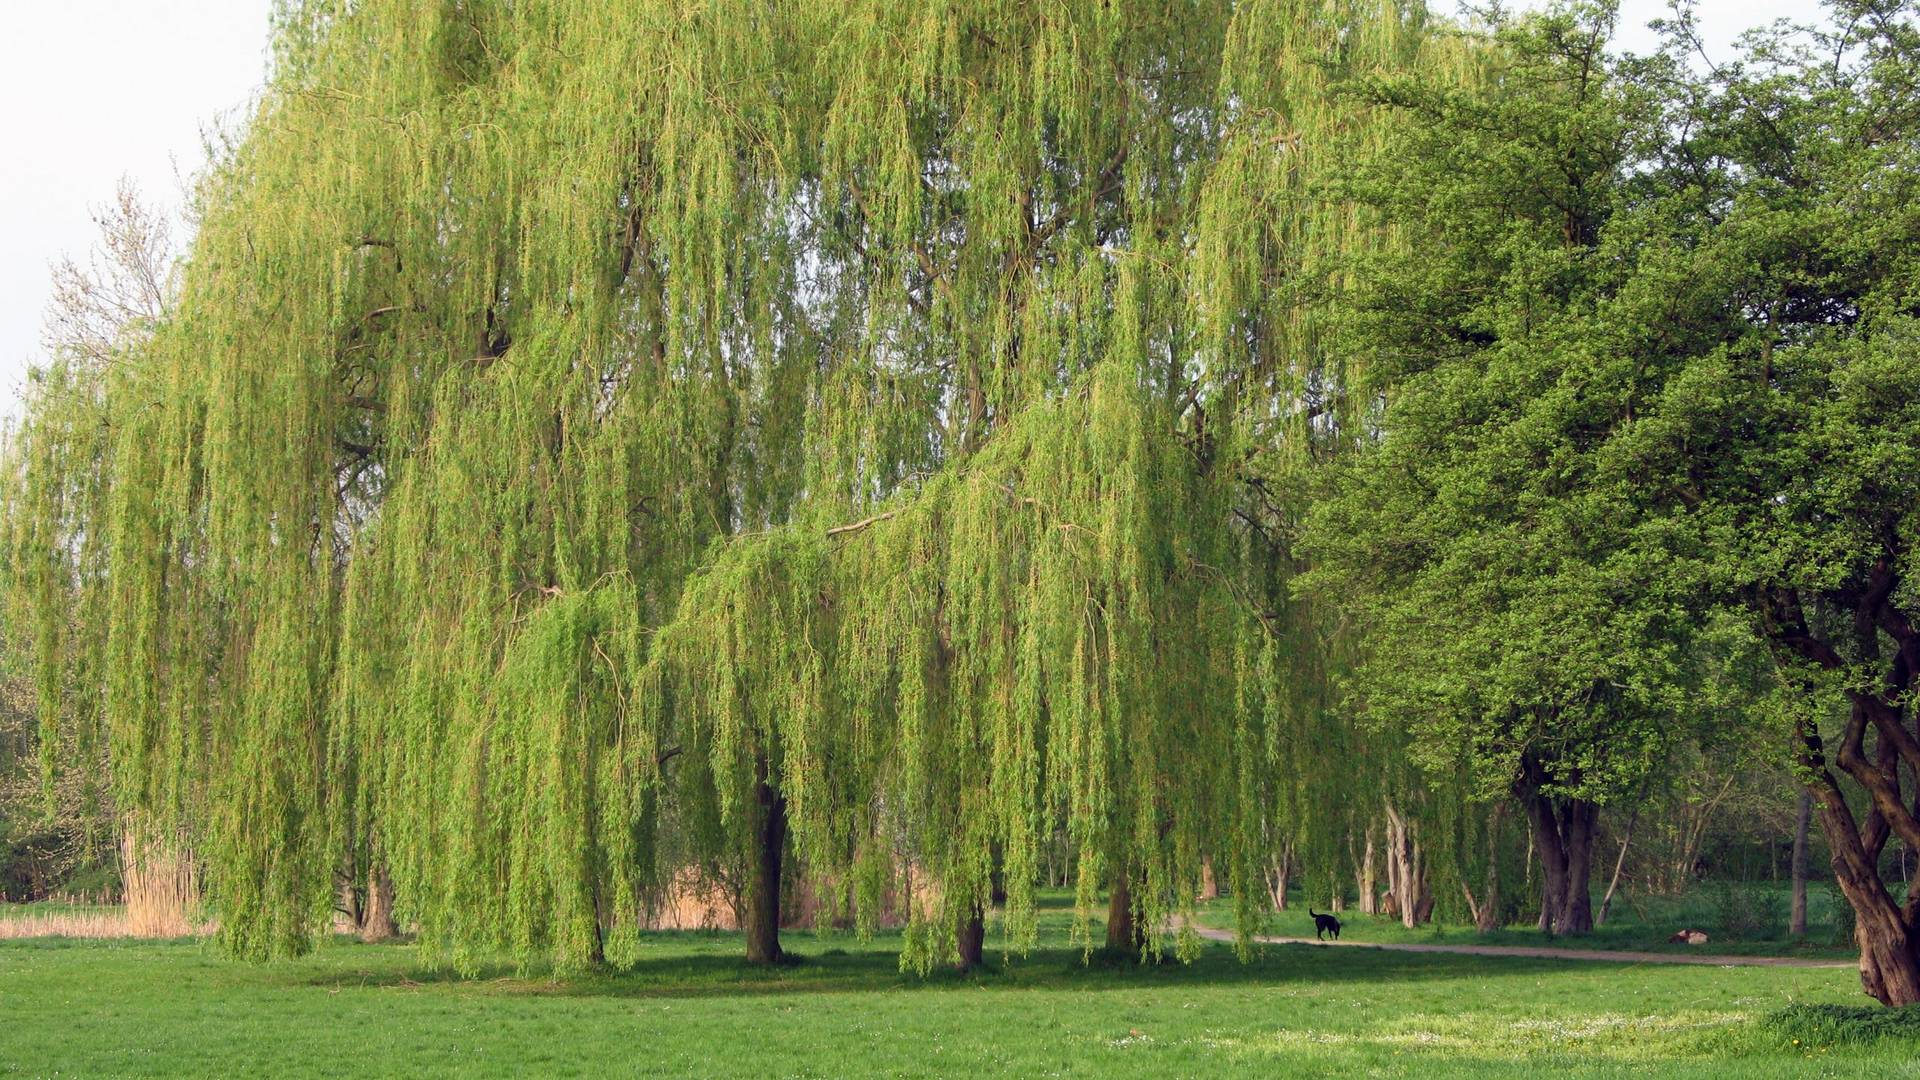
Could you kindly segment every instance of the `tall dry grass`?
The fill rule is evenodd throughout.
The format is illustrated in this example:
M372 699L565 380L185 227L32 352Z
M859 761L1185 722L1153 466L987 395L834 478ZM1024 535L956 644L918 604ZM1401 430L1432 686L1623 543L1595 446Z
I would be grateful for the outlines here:
M121 868L127 937L162 938L186 936L196 932L201 893L197 862L184 845L169 837L158 836L131 826L123 832L121 843Z
M118 905L94 905L70 902L24 906L22 913L12 914L0 909L0 939L57 936L84 938L174 938L204 933L211 927L200 918L201 890L197 862L183 844L128 822L121 833L120 858L123 892Z

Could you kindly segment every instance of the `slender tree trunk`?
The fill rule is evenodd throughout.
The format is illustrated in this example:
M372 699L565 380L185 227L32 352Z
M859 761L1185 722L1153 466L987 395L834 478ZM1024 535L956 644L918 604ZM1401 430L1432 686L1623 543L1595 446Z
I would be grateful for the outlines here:
M1270 898L1275 911L1287 911L1287 892L1292 862L1291 847L1284 847L1279 857L1273 862L1268 878Z
M1198 896L1199 901L1210 901L1218 898L1219 890L1210 855L1202 860L1202 881Z
M979 905L972 905L961 918L957 933L957 969L966 972L982 966L984 953L985 923L985 913Z
M756 795L759 811L758 848L747 891L743 925L748 963L761 965L779 963L784 957L779 938L782 867L787 824L785 799L770 783L768 762L763 755L756 762Z
M1488 833L1487 858L1484 899L1475 914L1475 925L1478 932L1484 934L1498 929L1500 924L1499 865L1501 827L1507 810L1507 804L1503 801L1494 806Z
M1380 910L1376 869L1375 828L1370 822L1365 830L1365 841L1363 853L1359 861L1356 882L1358 894L1358 910L1365 914L1378 914ZM1392 863L1390 858L1388 865L1390 896L1394 887Z
M1792 892L1790 923L1790 935L1803 938L1807 933L1807 901L1809 828L1811 816L1812 800L1810 792L1803 788L1800 792L1791 860Z
M384 865L376 863L369 876L368 889L368 898L359 937L363 942L374 943L389 940L398 934L393 912L393 885Z
M1617 857L1615 865L1596 920L1596 925L1604 925L1609 917L1611 908L1622 874L1624 862L1638 817L1638 806L1630 817Z
M1388 804L1386 857L1391 893L1390 914L1396 914L1407 928L1423 924L1430 915L1433 901L1426 875L1423 856L1409 821L1392 806Z

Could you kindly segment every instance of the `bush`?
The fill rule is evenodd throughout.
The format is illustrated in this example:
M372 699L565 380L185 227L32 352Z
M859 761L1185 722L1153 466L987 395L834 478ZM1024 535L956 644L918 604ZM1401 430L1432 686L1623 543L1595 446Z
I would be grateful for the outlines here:
M1762 1031L1786 1045L1798 1044L1804 1047L1866 1044L1888 1039L1920 1040L1920 1005L1898 1007L1800 1004L1781 1009L1760 1020Z
M1721 880L1708 891L1715 912L1717 927L1724 936L1736 940L1767 940L1780 937L1784 933L1787 919L1786 900L1775 890Z

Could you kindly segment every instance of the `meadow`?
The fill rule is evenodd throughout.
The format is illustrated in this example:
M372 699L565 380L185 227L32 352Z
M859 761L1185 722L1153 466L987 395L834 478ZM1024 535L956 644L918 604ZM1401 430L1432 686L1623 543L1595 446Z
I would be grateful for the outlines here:
M640 965L624 973L562 978L503 965L469 981L423 970L411 945L366 946L337 938L300 960L254 966L229 960L210 941L0 941L0 1075L272 1075L1075 1076L1531 1075L1836 1076L1920 1075L1910 1017L1864 1000L1851 969L1702 967L1413 954L1293 945L1266 946L1246 965L1225 946L1209 946L1195 962L1144 966L1095 955L1088 963L1068 940L1065 900L1052 899L1041 948L1023 958L992 954L987 971L919 977L897 971L898 938L786 933L799 962L770 970L745 966L734 933L652 933ZM1350 920L1349 937L1389 941L1405 933L1364 915ZM1304 909L1277 915L1276 933L1311 933Z

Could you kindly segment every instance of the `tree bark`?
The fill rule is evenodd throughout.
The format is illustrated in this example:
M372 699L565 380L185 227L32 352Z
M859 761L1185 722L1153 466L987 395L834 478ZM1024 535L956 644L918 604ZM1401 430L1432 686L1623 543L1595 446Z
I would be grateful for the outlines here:
M1803 788L1800 792L1791 860L1792 895L1789 933L1795 937L1804 937L1807 933L1808 843L1812 804L1811 794Z
M785 798L771 785L769 762L762 756L756 760L756 795L759 811L757 849L748 887L742 928L745 934L747 961L752 965L778 964L784 957L779 938L782 867L787 824Z
M1534 836L1534 846L1539 858L1543 876L1541 906L1538 927L1542 932L1553 933L1557 927L1557 918L1567 894L1567 852L1563 843L1551 800L1544 796L1535 795L1528 799L1528 813Z
M367 902L360 932L360 940L367 943L376 943L389 940L398 934L393 912L393 887L391 878L382 864L376 863L369 876Z
M1555 929L1558 934L1587 934L1593 929L1593 912L1590 885L1594 825L1597 819L1597 805L1583 800L1568 800L1562 811L1562 831L1566 852L1566 878L1565 891Z
M1283 849L1278 858L1273 861L1268 874L1268 886L1270 898L1275 911L1287 911L1287 890L1290 876L1292 859L1290 846Z
M1421 925L1430 917L1433 901L1420 846L1415 839L1410 822L1390 804L1386 807L1387 819L1386 863L1389 877L1390 899L1387 913L1397 915L1405 927L1412 928Z
M1609 883L1596 919L1596 925L1604 925L1609 917L1611 908L1622 874L1624 862L1638 817L1638 806L1629 820Z
M1370 822L1365 831L1365 843L1363 853L1358 863L1356 878L1358 897L1358 910L1364 914L1380 914L1380 898L1378 894L1376 872L1375 829ZM1391 857L1388 864L1390 904L1394 892ZM1352 849L1349 843L1350 855Z
M1585 934L1594 927L1590 884L1593 837L1598 805L1585 799L1548 795L1549 784L1556 778L1532 755L1522 755L1520 775L1516 779L1513 792L1526 808L1531 826L1532 846L1538 853L1543 871L1542 903L1538 925L1541 932L1559 934Z
M983 963L985 928L984 911L977 904L969 907L960 919L956 937L957 957L956 966L959 971L965 972L981 967Z
M1857 659L1850 659L1808 619L1801 594L1792 588L1771 588L1753 596L1775 649L1815 668L1837 673L1863 662L1879 668L1880 681L1848 686L1849 716L1830 764L1823 737L1809 712L1798 721L1798 755L1826 841L1836 882L1855 913L1855 936L1861 951L1860 975L1864 991L1885 1005L1898 1006L1920 1003L1920 946L1914 930L1920 919L1920 897L1909 895L1904 905L1896 901L1878 873L1886 843L1897 837L1904 846L1920 844L1920 815L1901 792L1902 765L1920 771L1920 740L1906 725L1907 697L1920 673L1920 630L1913 615L1895 603L1900 577L1894 557L1884 554L1864 580L1817 596L1839 612L1852 611L1853 625L1847 646ZM1859 817L1842 790L1834 768L1860 785L1865 795ZM1889 638L1896 648L1890 657L1882 649Z
M1125 872L1117 872L1114 877L1109 894L1109 907L1106 929L1106 948L1116 951L1131 951L1137 948L1138 938L1131 901L1130 884Z

